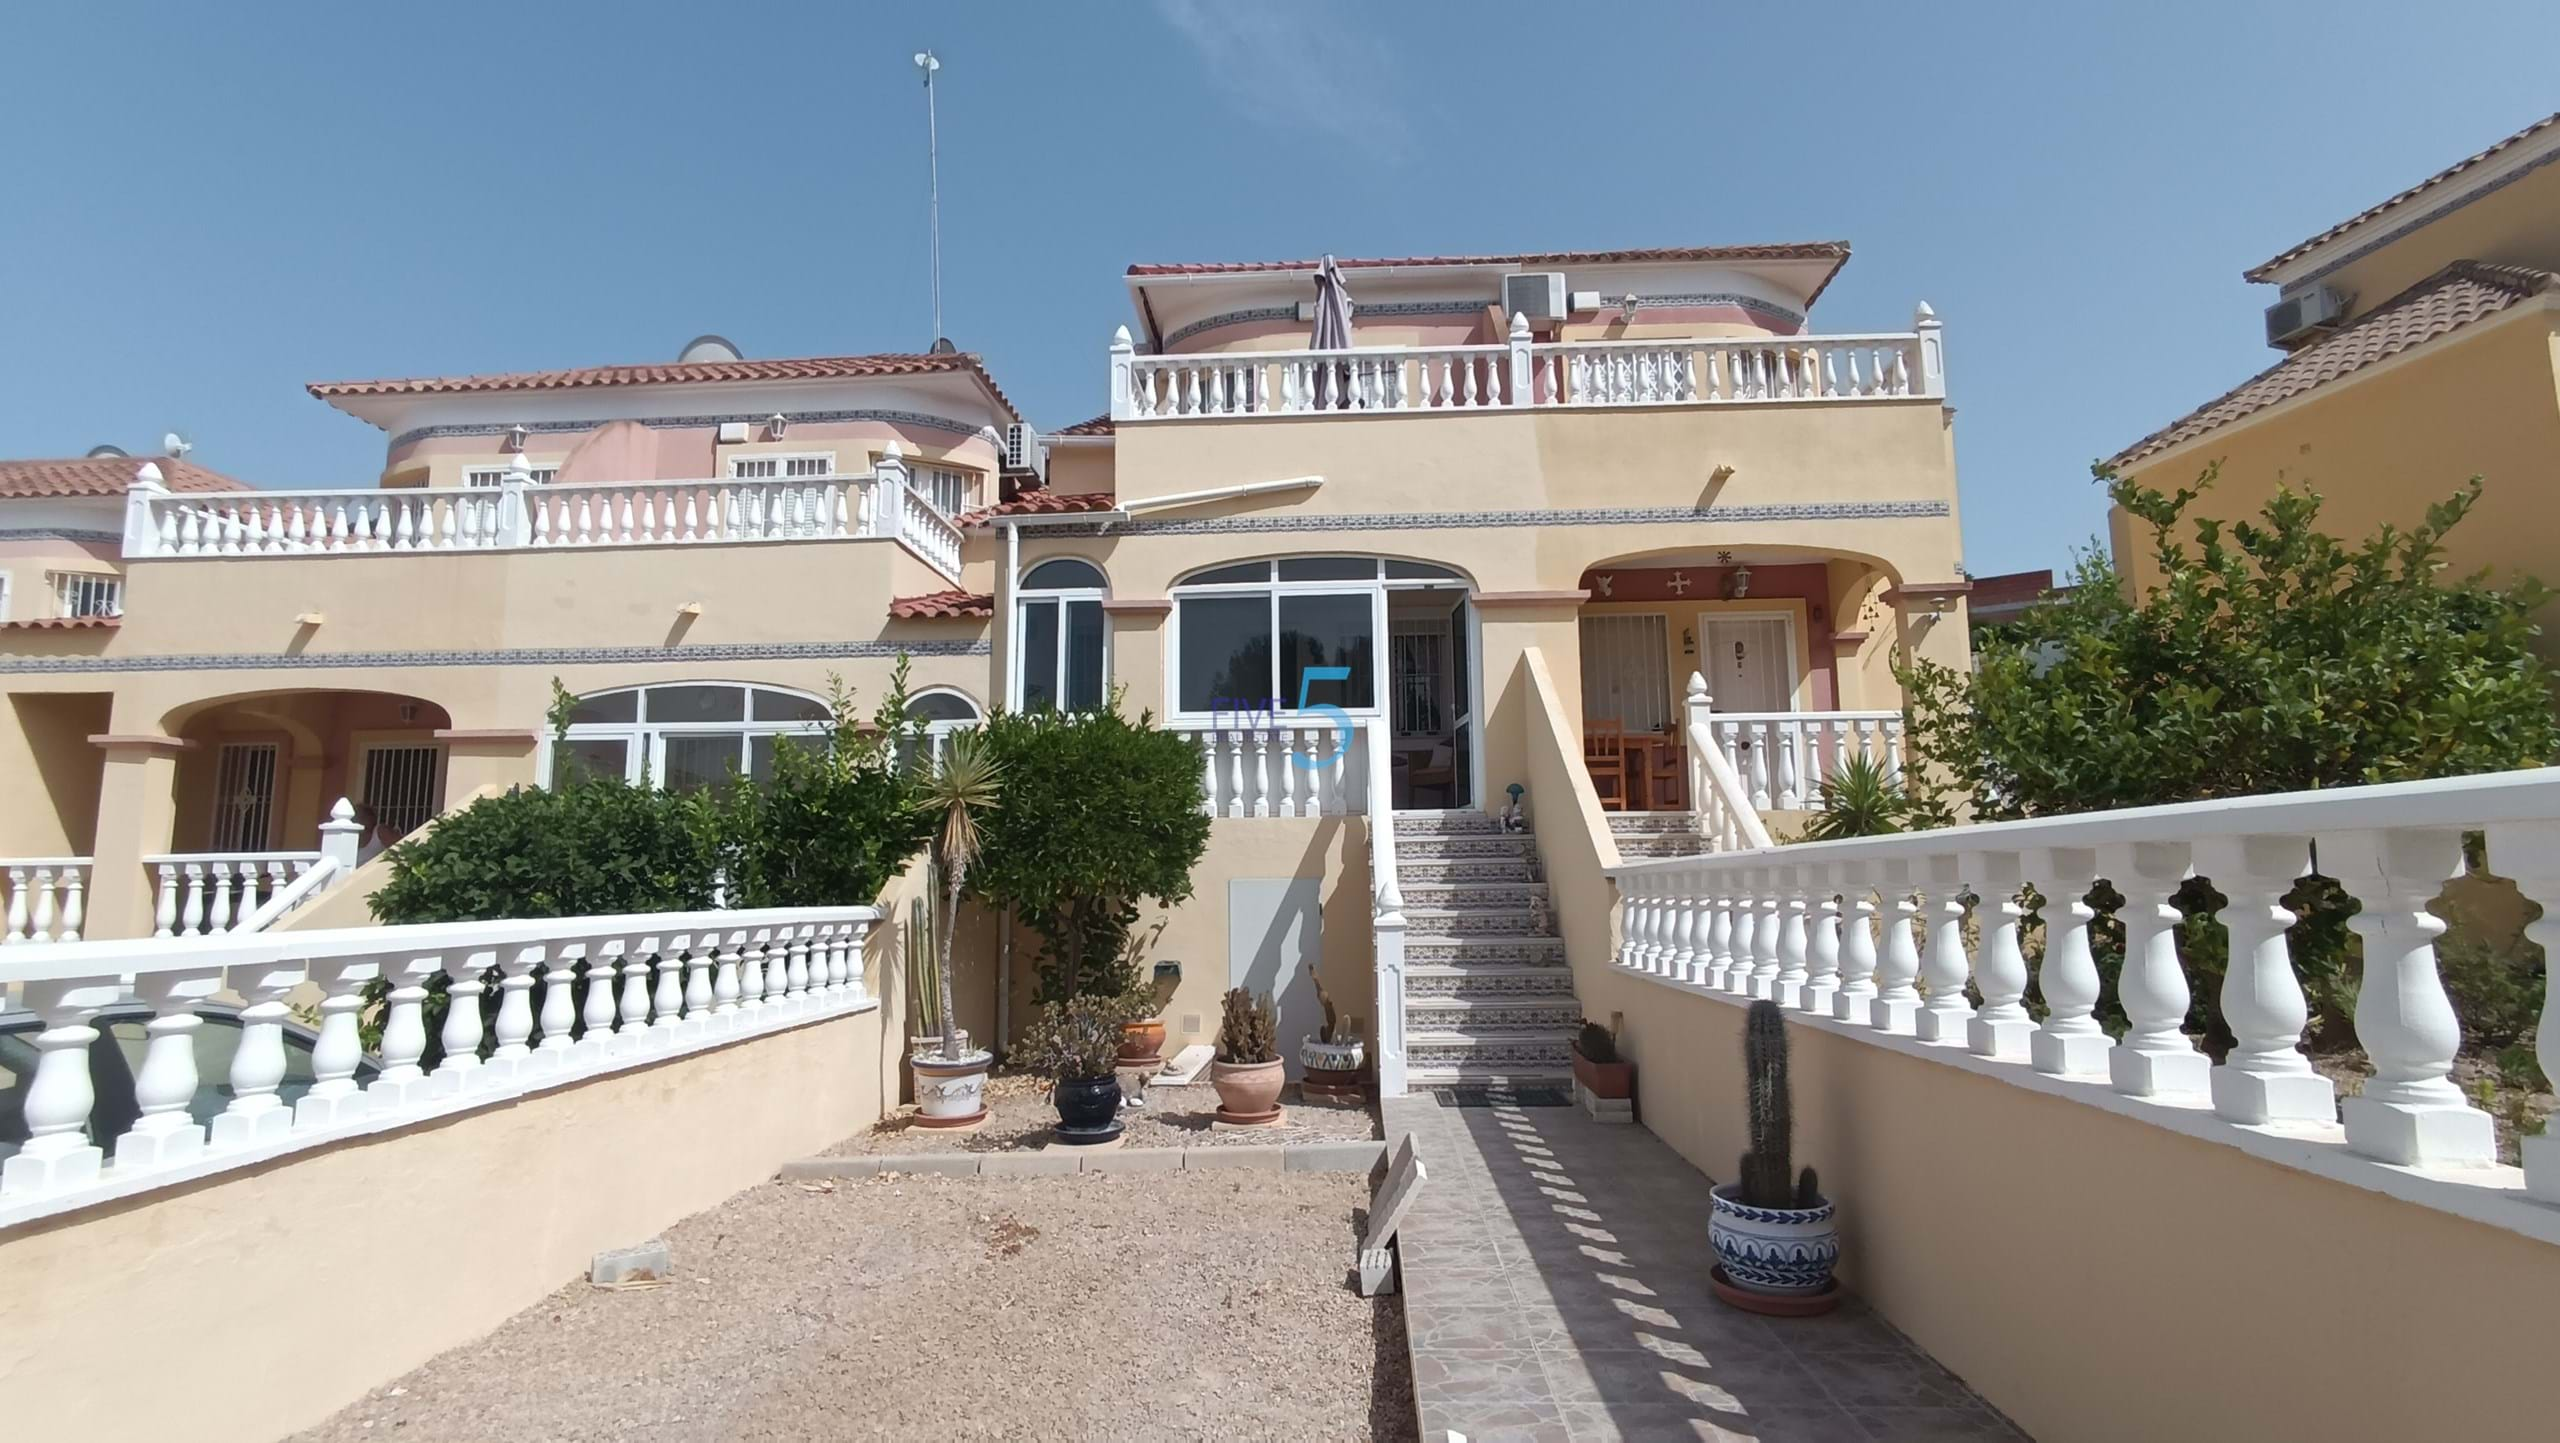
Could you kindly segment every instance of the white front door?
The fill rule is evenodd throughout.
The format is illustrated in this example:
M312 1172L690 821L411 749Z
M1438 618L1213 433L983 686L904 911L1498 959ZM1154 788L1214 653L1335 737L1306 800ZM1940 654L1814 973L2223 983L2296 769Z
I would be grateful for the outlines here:
M1793 711L1796 671L1791 619L1784 614L1738 615L1709 613L1704 619L1704 673L1716 712L1764 713Z

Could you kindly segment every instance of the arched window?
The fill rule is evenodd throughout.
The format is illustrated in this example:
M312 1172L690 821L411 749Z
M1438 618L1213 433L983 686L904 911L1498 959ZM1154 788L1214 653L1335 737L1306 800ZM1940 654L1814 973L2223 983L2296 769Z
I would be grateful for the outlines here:
M1107 644L1102 607L1106 584L1102 570L1081 558L1059 557L1035 564L1026 571L1018 588L1016 607L1016 706L1023 711L1054 709L1080 711L1097 709L1104 704Z
M761 782L771 776L774 749L795 739L822 737L832 717L824 699L783 688L723 682L685 682L616 689L578 698L552 768L556 777L571 769L686 790L723 783L737 775Z
M984 714L974 700L957 691L935 688L916 694L910 698L905 710L906 717L924 725L923 750L925 755L939 759L950 734L982 725ZM901 742L901 755L909 765L916 765L915 758Z

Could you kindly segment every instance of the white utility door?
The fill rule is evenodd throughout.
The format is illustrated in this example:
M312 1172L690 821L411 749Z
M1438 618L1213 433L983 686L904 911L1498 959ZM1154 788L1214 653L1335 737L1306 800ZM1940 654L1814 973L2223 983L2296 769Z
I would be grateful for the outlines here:
M1791 619L1784 614L1719 616L1709 612L1704 619L1704 673L1716 712L1764 713L1793 711L1796 682L1796 661Z

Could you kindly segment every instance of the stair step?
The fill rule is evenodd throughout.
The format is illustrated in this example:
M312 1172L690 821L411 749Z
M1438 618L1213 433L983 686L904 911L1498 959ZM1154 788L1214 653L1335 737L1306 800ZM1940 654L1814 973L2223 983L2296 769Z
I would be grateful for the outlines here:
M1533 996L1442 996L1414 994L1408 987L1406 1030L1408 1043L1420 1036L1440 1033L1513 1038L1525 1035L1547 1037L1561 1030L1578 1029L1583 1020L1577 1000L1570 994Z
M1409 836L1500 835L1493 816L1477 810L1450 810L1446 811L1398 811L1394 817L1394 828L1399 839Z
M1399 853L1397 869L1400 888L1426 882L1533 882L1539 880L1534 859L1526 857L1408 858Z
M1445 1030L1422 1032L1408 1029L1404 1042L1408 1070L1476 1068L1513 1073L1570 1073L1570 1048L1573 1032L1563 1028L1541 1033L1468 1033Z
M1648 859L1700 855L1708 850L1703 838L1692 836L1640 834L1616 838L1617 848L1622 860L1633 858Z
M1455 835L1412 837L1400 834L1397 839L1398 861L1491 857L1535 859L1534 839L1522 834Z
M1560 966L1408 964L1405 987L1409 1010L1428 1000L1463 999L1478 1001L1514 1000L1524 1002L1558 1000L1568 1005L1576 1003L1570 971Z
M1552 935L1544 910L1526 906L1475 908L1439 906L1414 906L1409 904L1404 912L1411 932L1435 936L1479 936L1540 937Z
M1610 830L1621 835L1673 831L1692 831L1695 826L1694 814L1681 811L1603 813Z
M1514 966L1558 970L1567 968L1563 938L1554 936L1457 935L1426 930L1408 933L1405 950L1408 968L1424 966Z
M1409 914L1415 907L1479 908L1484 907L1519 907L1545 911L1550 893L1544 881L1469 878L1462 880L1407 880L1399 868L1399 888Z
M1418 1092L1431 1092L1464 1088L1489 1088L1509 1091L1552 1090L1570 1093L1571 1077L1569 1065L1563 1070L1549 1072L1496 1065L1473 1065L1414 1067L1409 1064L1406 1076L1408 1089Z

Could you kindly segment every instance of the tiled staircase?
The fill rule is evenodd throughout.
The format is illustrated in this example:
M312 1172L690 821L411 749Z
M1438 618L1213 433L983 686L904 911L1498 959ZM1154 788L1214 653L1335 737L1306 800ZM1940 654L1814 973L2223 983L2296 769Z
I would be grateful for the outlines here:
M1652 858L1695 855L1708 851L1708 844L1698 832L1694 813L1683 811L1627 812L1605 814L1622 862Z
M1531 836L1501 833L1490 815L1477 811L1401 812L1396 818L1398 880L1406 919L1406 1060L1408 1085L1416 1090L1469 1086L1562 1087L1570 1075L1569 1044L1582 1019Z

